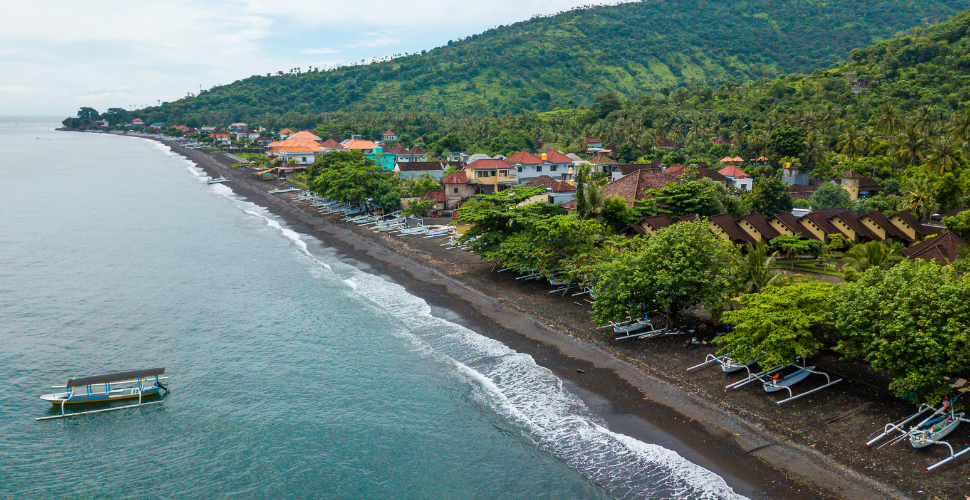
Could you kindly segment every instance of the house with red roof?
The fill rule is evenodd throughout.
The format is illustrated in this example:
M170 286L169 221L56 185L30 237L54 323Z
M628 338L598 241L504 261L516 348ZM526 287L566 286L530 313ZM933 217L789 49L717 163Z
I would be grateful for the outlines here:
M744 190L750 191L753 187L753 180L750 175L745 172L737 166L733 165L730 165L718 170L718 173L729 179L729 186Z
M292 130L288 128L284 128L277 133L278 138L281 139L285 139L294 134L295 132Z
M144 126L144 122L142 119L138 118L137 118L133 120L131 124L133 126Z
M441 180L448 202L448 207L457 207L460 203L476 193L476 187L470 184L465 169L445 177Z
M397 135L392 131L388 129L388 130L384 131L382 135L382 140L386 142L391 141L396 141L397 139Z
M518 185L518 174L516 166L503 160L493 159L482 159L469 163L465 166L464 171L470 184L474 185L482 193L489 194L505 190L514 186Z
M627 207L633 207L634 201L650 198L650 190L661 188L672 183L679 183L679 179L659 168L641 169L634 172L606 185L603 189L603 198L607 199L618 197L626 201ZM573 200L562 205L565 209L575 209L577 203Z
M231 144L231 138L228 134L224 133L217 133L210 135L215 143L227 144Z

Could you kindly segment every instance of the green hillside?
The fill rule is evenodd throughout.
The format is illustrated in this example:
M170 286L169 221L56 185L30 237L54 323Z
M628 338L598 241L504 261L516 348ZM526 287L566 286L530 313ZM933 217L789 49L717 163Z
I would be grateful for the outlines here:
M265 113L320 113L340 110L449 112L460 109L491 113L529 109L542 111L590 101L594 95L613 90L628 97L669 87L718 84L794 72L810 72L845 59L851 50L891 38L917 26L944 19L970 6L968 0L824 0L729 0L692 2L654 0L610 6L583 8L493 29L424 53L373 64L339 68L335 70L255 76L146 111L144 116L169 122L196 121L218 124L238 119L252 120Z

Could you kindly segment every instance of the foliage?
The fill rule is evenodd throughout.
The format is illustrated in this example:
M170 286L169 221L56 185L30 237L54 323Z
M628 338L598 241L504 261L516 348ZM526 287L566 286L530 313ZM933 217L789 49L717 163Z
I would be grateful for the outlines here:
M787 186L779 179L775 177L770 177L756 182L750 196L750 200L753 210L762 214L766 217L770 217L780 213L789 212L793 209L792 197L788 192Z
M786 259L792 260L792 269L794 269L794 257L799 254L810 250L809 242L796 235L784 235L784 234L770 240L770 249L776 251L781 251L785 253Z
M608 226L614 233L618 233L639 219L635 216L631 216L631 212L628 208L625 201L617 196L609 199L605 200L601 213L602 222Z
M494 261L489 252L496 251L506 238L524 229L523 218L529 214L547 212L551 210L547 203L528 204L522 207L516 207L521 203L530 198L545 192L545 188L517 186L511 189L482 196L476 200L471 200L463 205L455 220L473 226L461 236L461 242L483 258ZM560 211L560 207L554 207Z
M919 260L902 262L890 269L870 268L859 281L841 286L828 319L839 333L840 339L837 350L850 359L867 361L874 369L886 371L891 378L890 389L899 396L915 392L919 400L936 403L953 391L946 384L945 377L966 376L970 369L970 304L965 299L970 293L970 278L959 275L951 268Z
M740 290L742 279L735 247L714 235L704 219L693 222L685 222L662 229L654 236L633 246L626 251L599 265L596 271L596 290L591 317L596 323L603 324L631 315L636 316L649 311L659 310L671 314L679 313L697 304L701 304L714 314L718 313L726 301Z
M949 230L966 241L970 241L970 210L966 210L956 215L948 217L944 217L942 221L947 228Z
M929 178L924 176L914 177L909 179L903 189L907 207L921 222L927 221L935 212L938 207L935 197L935 190Z
M400 205L400 195L396 182L371 160L364 157L361 151L339 151L324 155L310 167L308 174L308 185L311 190L325 195L331 199L343 202L361 204L367 209L379 208L385 210L396 210Z
M952 172L948 172L939 178L935 185L935 199L938 203L940 212L947 212L954 210L963 206L964 189L960 182Z
M729 353L734 360L741 363L750 362L760 357L759 365L766 366L795 363L797 358L807 359L815 355L822 346L815 333L829 308L836 286L816 281L801 281L782 286L770 286L758 293L742 296L743 308L725 313L725 321L734 325L733 329L726 335L715 340L723 346L718 353Z
M434 200L426 200L415 199L408 201L407 206L402 212L401 215L407 217L414 216L421 217L423 216L433 209L436 203Z
M846 281L858 281L867 270L873 268L888 269L902 260L902 256L893 248L882 242L873 241L855 246L843 256L843 271Z
M768 256L768 247L761 241L756 244L746 244L744 254L738 254L738 260L744 281L742 291L747 294L760 292L763 288L782 284L785 280L784 274L774 268L777 253Z
M843 235L838 233L826 235L829 242L828 246L830 250L837 252L843 252L849 249L852 245L852 241Z
M770 138L768 144L769 150L777 157L800 157L806 148L806 137L804 131L799 128L789 126L785 126L771 132Z
M813 210L848 207L852 206L852 202L849 194L845 189L838 185L830 182L823 182L816 190L809 199L808 202Z

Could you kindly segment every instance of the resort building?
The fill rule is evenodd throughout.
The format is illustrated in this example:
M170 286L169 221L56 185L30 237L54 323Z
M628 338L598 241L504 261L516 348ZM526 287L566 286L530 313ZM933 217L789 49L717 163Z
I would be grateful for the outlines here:
M502 191L511 187L518 185L518 176L517 168L513 165L505 161L492 159L493 160L480 160L467 164L463 170L466 175L469 183L474 185L482 192L486 194Z
M462 201L466 200L471 196L476 194L477 188L470 183L466 171L462 171L455 173L443 178L442 182L448 203L447 207L454 207L459 205Z

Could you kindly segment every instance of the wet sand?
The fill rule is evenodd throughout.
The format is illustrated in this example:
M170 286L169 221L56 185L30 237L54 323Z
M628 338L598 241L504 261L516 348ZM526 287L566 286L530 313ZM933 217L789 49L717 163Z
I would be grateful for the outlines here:
M929 474L922 469L943 455L939 450L923 453L901 446L879 451L862 448L865 436L909 411L877 387L883 382L862 370L851 374L862 383L850 381L781 407L757 387L728 392L722 387L736 378L714 369L688 374L685 368L701 362L714 347L686 350L681 336L618 344L588 321L588 305L581 298L548 293L551 288L544 282L515 280L509 273L496 273L492 265L469 253L441 248L441 240L383 235L318 214L309 205L295 200L295 194L267 194L286 182L259 182L247 168L229 169L232 161L221 154L213 155L168 144L216 177L223 175L233 181L226 185L252 202L268 208L297 231L312 235L350 259L370 265L374 273L390 278L443 313L450 312L458 316L457 322L529 355L556 374L617 432L671 449L722 476L738 492L754 499L805 499L964 498L970 487L966 462ZM822 359L818 366L831 370ZM953 444L967 446L956 438Z

